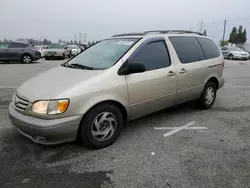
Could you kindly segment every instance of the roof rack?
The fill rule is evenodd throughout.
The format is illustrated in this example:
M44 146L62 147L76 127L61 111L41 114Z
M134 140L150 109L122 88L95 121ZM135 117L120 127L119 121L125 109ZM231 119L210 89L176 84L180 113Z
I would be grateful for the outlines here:
M112 36L112 37L116 37L127 36L134 36L138 35L141 36L147 34L145 33L124 33L122 34L117 34Z
M193 31L183 30L150 30L152 31L147 31L140 33L126 33L114 35L112 37L130 36L137 36L135 35L139 36L138 35L140 36L152 33L163 34L167 34L174 33L183 34L187 33L192 34L203 35L202 33Z
M177 33L182 34L187 33L191 34L204 35L202 33L193 31L183 30L153 30L151 31L147 31L143 32L146 34L153 33L165 34L172 33Z

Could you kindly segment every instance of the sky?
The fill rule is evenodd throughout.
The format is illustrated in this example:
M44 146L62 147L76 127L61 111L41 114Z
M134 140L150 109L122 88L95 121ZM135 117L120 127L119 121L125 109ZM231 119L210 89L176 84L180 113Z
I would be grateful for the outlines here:
M5 38L14 40L18 38L33 38L39 40L45 37L50 40L57 43L58 39L70 40L74 40L75 35L79 41L79 33L82 33L81 41L84 41L84 33L86 33L86 41L99 40L110 37L114 34L128 32L138 32L147 30L168 29L180 29L198 31L200 30L201 21L203 21L203 29L207 29L207 34L217 42L222 39L224 20L227 20L226 38L227 40L233 25L238 27L241 23L247 30L250 42L250 0L153 0L61 0L0 0L0 41Z

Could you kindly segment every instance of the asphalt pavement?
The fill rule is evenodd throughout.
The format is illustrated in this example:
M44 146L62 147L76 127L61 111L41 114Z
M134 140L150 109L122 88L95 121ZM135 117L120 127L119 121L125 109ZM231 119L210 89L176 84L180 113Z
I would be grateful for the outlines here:
M129 123L123 130L119 139L112 146L98 150L92 150L77 142L53 146L43 146L34 143L19 134L9 121L7 107L17 86L29 78L53 67L60 65L63 61L48 61L41 60L32 64L22 64L18 63L8 64L0 64L0 188L58 188L87 188L91 187L98 188L114 187L123 188L151 188L155 187L170 188L246 188L250 188L250 61L226 61L224 72L226 82L224 87L218 91L216 102L212 109L204 111L196 109L193 103L183 104L139 119Z

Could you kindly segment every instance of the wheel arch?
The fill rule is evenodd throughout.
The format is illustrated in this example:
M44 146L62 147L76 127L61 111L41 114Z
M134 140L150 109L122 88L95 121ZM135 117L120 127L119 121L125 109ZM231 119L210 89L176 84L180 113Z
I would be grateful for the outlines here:
M80 123L78 127L77 136L78 139L79 137L79 132L81 128L81 125L84 120L84 119L86 116L86 115L89 111L97 106L104 104L112 104L116 106L121 110L123 117L124 122L126 122L129 118L129 114L125 107L124 106L124 105L119 102L115 100L103 100L105 101L100 101L96 103L86 110L86 114L85 112L81 119Z

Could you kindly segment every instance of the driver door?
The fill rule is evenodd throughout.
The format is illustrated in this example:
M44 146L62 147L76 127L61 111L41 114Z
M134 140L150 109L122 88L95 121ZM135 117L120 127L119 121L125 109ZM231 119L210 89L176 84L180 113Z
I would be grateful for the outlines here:
M175 65L171 64L171 60L166 45L164 38L157 39L144 42L131 56L128 61L135 61L143 63L145 67L146 71L141 73L136 73L127 75L126 77L129 96L130 106L133 120L134 119L165 108L174 105L177 89L177 78L176 69Z

